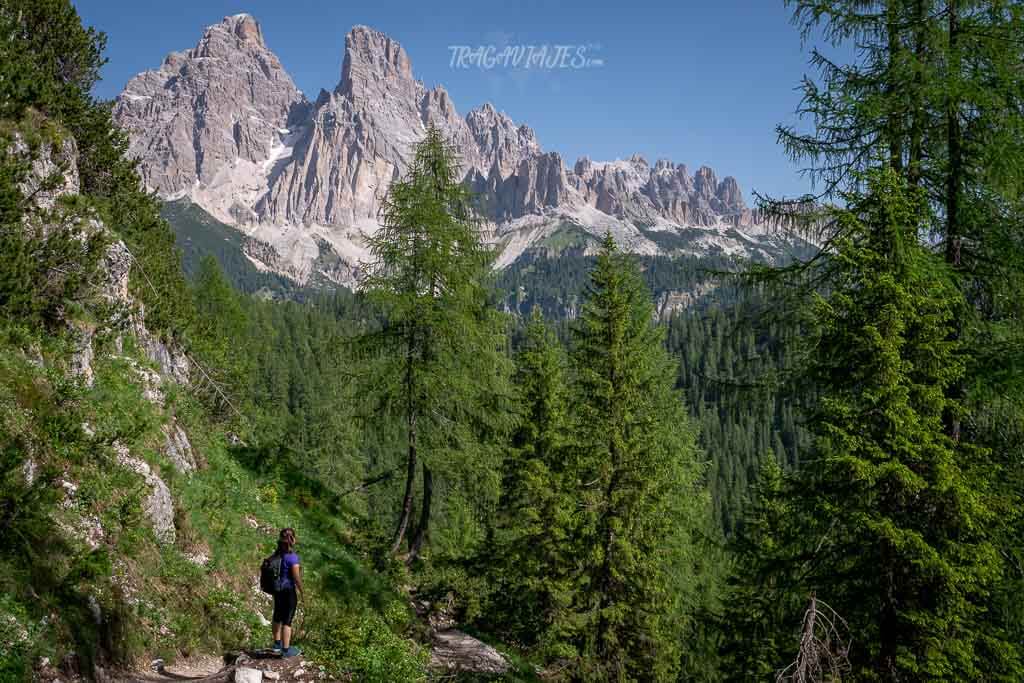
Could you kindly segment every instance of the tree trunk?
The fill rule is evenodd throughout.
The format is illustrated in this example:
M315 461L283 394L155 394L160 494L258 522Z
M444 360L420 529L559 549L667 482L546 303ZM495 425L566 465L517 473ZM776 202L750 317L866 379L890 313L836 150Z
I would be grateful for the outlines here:
M896 664L900 638L897 605L898 600L895 571L892 554L883 541L880 563L884 569L884 593L881 597L881 612L879 616L879 636L880 646L878 668L879 672L885 680L892 681L899 680Z
M957 269L961 264L961 252L962 232L960 222L960 203L964 169L963 163L962 132L959 113L960 105L959 98L953 90L960 75L959 32L958 0L949 0L948 14L949 70L947 87L952 91L947 94L947 112L946 110L948 161L949 165L946 181L946 260Z
M886 101L890 110L887 115L886 126L886 134L889 150L889 162L891 167L898 172L902 169L903 152L902 147L900 115L901 107L894 100L900 92L900 86L897 72L901 49L899 30L898 0L888 0L887 7L886 29L888 44L888 73L886 77Z
M414 397L413 351L415 339L414 331L410 330L407 334L407 347L405 388L408 448L407 455L407 476L404 497L398 524L394 534L390 551L392 555L397 552L401 545L406 533L411 515L417 462L417 408Z
M956 270L960 269L962 261L962 246L961 201L965 170L963 160L963 136L960 118L960 99L957 91L961 65L959 50L960 27L959 22L959 0L948 0L948 53L949 73L947 77L947 100L946 115L949 164L946 181L946 232L945 259ZM944 420L947 435L956 443L960 442L961 424L959 414L947 408ZM961 337L963 329L962 313L957 312L953 321L953 331L951 336L955 340ZM952 398L961 398L964 390L962 382L956 382L946 393Z
M400 548L406 532L411 515L417 460L416 433L416 420L414 414L409 416L409 437L407 459L407 479L399 521L393 539L390 551L393 555Z
M912 92L911 115L911 124L909 148L908 171L907 175L909 186L916 187L920 182L922 173L921 169L925 111L923 75L924 71L924 62L927 56L926 51L926 21L924 0L916 0L914 8L913 50L914 54L914 75Z
M410 547L409 562L417 557L428 535L429 523L432 501L433 484L432 471L425 464L422 466L423 476L423 497L420 520Z

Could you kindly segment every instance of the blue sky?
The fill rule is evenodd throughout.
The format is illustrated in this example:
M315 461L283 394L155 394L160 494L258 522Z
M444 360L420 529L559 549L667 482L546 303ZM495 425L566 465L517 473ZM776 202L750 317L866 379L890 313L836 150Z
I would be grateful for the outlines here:
M367 24L396 38L409 53L416 76L429 86L444 84L462 114L488 100L518 121L533 127L545 149L558 151L570 166L583 154L599 160L625 158L637 152L649 159L668 158L691 166L710 165L721 175L735 175L749 201L751 188L777 195L803 193L809 186L775 143L774 125L791 121L800 96L794 89L807 69L806 56L782 0L694 0L485 1L271 1L175 0L171 2L140 2L136 0L73 0L84 21L108 33L108 63L96 94L112 98L137 71L157 67L166 53L194 46L205 27L232 13L247 12L259 19L267 42L303 91L313 99L321 88L332 89L339 79L345 34L354 24ZM450 45L581 45L604 64L581 69L452 68Z

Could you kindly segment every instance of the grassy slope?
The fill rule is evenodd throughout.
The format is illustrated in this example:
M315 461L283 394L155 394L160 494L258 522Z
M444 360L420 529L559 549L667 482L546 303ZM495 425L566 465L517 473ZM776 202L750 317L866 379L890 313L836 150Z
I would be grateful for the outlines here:
M257 475L229 447L225 429L209 421L203 408L181 388L165 382L166 403L162 409L144 398L138 370L149 365L131 346L118 354L109 341L99 344L92 389L66 378L70 346L60 337L45 339L27 331L4 329L0 335L0 418L6 487L19 487L32 511L3 531L23 541L0 558L0 680L19 680L42 655L56 662L75 651L87 670L91 658L124 668L157 655L166 658L268 644L270 629L259 622L270 615L269 599L254 587L260 559L272 551L277 527L296 527L308 583L307 600L298 621L300 644L332 671L359 671L363 680L414 680L422 675L423 652L404 637L412 619L406 604L391 588L392 583L369 570L353 549L342 509L280 474ZM174 545L159 545L140 508L149 490L138 475L117 464L111 443L123 442L165 480L174 496L177 537ZM162 426L174 413L206 465L191 476L178 473L162 453ZM24 464L5 461L30 452L36 476L33 486L24 486ZM84 539L97 522L102 530L98 545L91 549ZM41 368L23 348L36 348L45 361Z

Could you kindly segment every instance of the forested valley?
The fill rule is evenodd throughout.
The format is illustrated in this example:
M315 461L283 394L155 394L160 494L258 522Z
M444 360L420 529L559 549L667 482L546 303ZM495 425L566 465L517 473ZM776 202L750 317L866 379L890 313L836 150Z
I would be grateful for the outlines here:
M801 126L777 128L781 149L807 169L818 195L761 198L759 210L801 247L784 263L627 254L611 236L555 252L531 251L510 267L495 271L472 193L460 180L454 148L435 127L418 143L407 173L389 188L356 291L319 284L305 288L250 266L224 226L145 192L107 104L90 94L104 60L102 27L86 28L68 0L0 0L0 598L0 677L4 680L133 680L142 663L252 649L270 640L268 605L252 582L280 527L295 527L309 587L296 637L312 670L331 680L796 681L1018 681L1024 674L1024 4L1011 0L790 0L784 3L803 32L854 50L847 64L810 51L812 74L799 81ZM441 619L500 652L501 670L448 672L431 662ZM685 305L661 306L682 291Z

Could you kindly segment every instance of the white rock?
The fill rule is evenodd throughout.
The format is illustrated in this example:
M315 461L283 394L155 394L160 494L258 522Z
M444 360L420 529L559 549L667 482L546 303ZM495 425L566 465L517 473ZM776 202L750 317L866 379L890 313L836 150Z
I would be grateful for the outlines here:
M431 667L444 670L494 674L506 673L510 667L508 661L494 648L458 630L452 629L435 634L431 654Z
M143 511L152 524L156 537L161 543L169 545L174 543L176 535L173 518L174 514L172 497L169 489L164 481L153 472L148 463L131 455L127 447L119 441L113 444L119 464L141 475L151 489L151 493L143 503Z
M34 459L30 458L26 458L22 465L22 475L26 484L30 486L35 482L38 471L38 466Z
M172 419L171 423L164 426L163 431L165 438L164 453L179 472L190 473L196 469L196 461L192 446L186 433L178 423L176 419Z
M114 106L114 119L129 132L132 156L140 157L144 182L166 199L189 198L213 217L245 233L243 252L258 268L279 273L303 283L318 275L347 285L357 281L359 261L368 259L362 234L376 231L379 202L392 182L407 170L415 144L432 124L453 142L461 162L460 173L480 195L486 219L482 237L507 251L514 241L514 255L502 254L497 264L503 266L550 234L544 231L517 232L514 221L547 217L556 226L572 220L599 240L609 229L622 248L635 253L685 253L686 240L652 242L644 232L657 229L691 237L693 229L716 239L694 244L693 251L755 253L771 249L768 242L720 236L727 229L740 228L752 235L765 235L765 225L745 204L738 182L703 166L692 175L685 165L659 159L652 168L639 154L622 161L594 162L584 157L569 169L557 153L543 151L533 131L487 104L461 117L444 87L429 88L415 78L409 56L396 40L365 26L355 26L346 37L340 81L332 91L322 91L313 103L306 99L266 45L259 25L253 18L232 16L206 29L195 48L169 54L159 69L141 73L130 81Z
M252 668L243 667L241 668L236 668L234 672L234 679L235 683L261 683L263 679L263 673L261 670Z

